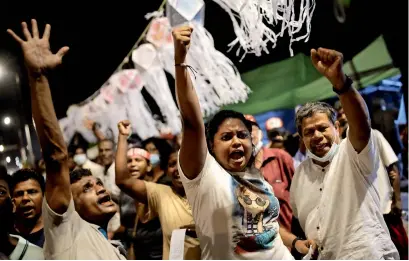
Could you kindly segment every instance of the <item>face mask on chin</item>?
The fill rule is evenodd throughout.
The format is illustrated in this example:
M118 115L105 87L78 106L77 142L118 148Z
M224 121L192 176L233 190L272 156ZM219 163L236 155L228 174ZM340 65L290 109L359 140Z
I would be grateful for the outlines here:
M76 154L75 156L74 154L73 161L77 164L75 165L81 166L85 163L87 159L86 154Z
M307 150L307 156L319 162L321 162L323 163L331 161L338 151L340 145L335 142L333 142L331 146L331 148L323 157L319 157L314 154L308 149Z

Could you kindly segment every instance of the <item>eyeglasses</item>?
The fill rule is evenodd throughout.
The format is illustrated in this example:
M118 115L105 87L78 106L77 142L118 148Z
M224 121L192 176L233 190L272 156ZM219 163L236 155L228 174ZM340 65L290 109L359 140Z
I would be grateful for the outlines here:
M245 195L244 196L240 196L247 205L252 205L253 201L254 202L259 206L264 207L266 203L266 200L262 199L263 198L258 197L254 200L252 200L249 196Z

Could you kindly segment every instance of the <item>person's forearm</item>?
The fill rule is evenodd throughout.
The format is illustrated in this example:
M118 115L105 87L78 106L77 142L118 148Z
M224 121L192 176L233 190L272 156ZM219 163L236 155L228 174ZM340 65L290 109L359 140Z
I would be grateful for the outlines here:
M338 96L344 110L349 126L349 135L351 142L355 149L359 152L363 150L368 142L370 135L370 119L368 111L366 104L364 100L357 90L352 87L350 90Z
M198 98L189 75L188 68L180 66L175 66L176 76L176 91L178 103L184 126L184 128L192 128L196 130L204 132L204 127L201 110Z
M36 77L29 74L29 82L31 90L32 113L36 126L36 131L39 138L43 156L46 167L46 189L45 197L47 202L51 209L60 214L65 213L69 205L71 199L71 195L67 148L55 113L48 81L44 75Z
M388 169L390 179L393 190L393 200L396 204L396 202L401 202L400 183L400 177L399 170L396 164L392 164Z
M298 238L290 232L284 228L280 226L279 232L283 242L285 246L291 249L292 248L292 244L295 238Z
M50 90L48 80L44 75L37 77L29 75L29 82L31 89L31 93L32 113L36 127L36 131L39 138L46 167L48 169L53 167L55 162L60 162L67 161L68 157L67 148L55 113Z
M116 155L115 162L115 180L117 185L121 188L124 184L130 177L127 167L127 145L128 147L127 137L121 134L119 134L118 138L118 142Z

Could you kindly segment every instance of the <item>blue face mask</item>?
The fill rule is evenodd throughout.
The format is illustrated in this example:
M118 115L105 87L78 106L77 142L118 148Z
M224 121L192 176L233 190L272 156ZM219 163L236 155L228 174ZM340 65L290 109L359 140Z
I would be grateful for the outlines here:
M150 162L153 168L154 167L155 167L159 165L160 163L160 158L159 154L150 154Z

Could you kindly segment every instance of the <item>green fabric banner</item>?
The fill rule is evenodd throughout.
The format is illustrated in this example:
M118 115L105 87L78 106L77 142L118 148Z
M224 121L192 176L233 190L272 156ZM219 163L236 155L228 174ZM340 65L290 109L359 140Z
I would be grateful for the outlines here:
M293 108L297 105L329 98L334 96L331 85L326 78L321 76L312 65L310 58L301 53L297 55L285 60L263 66L242 75L243 81L251 88L252 92L246 102L227 106L226 109L232 109L247 114L257 114L277 109ZM389 55L382 37L379 37L364 50L354 57L352 61L356 71L360 77L360 85L364 87L378 82L383 79L399 74L399 69L391 67L392 61ZM349 75L354 75L350 61L344 64L344 72Z

